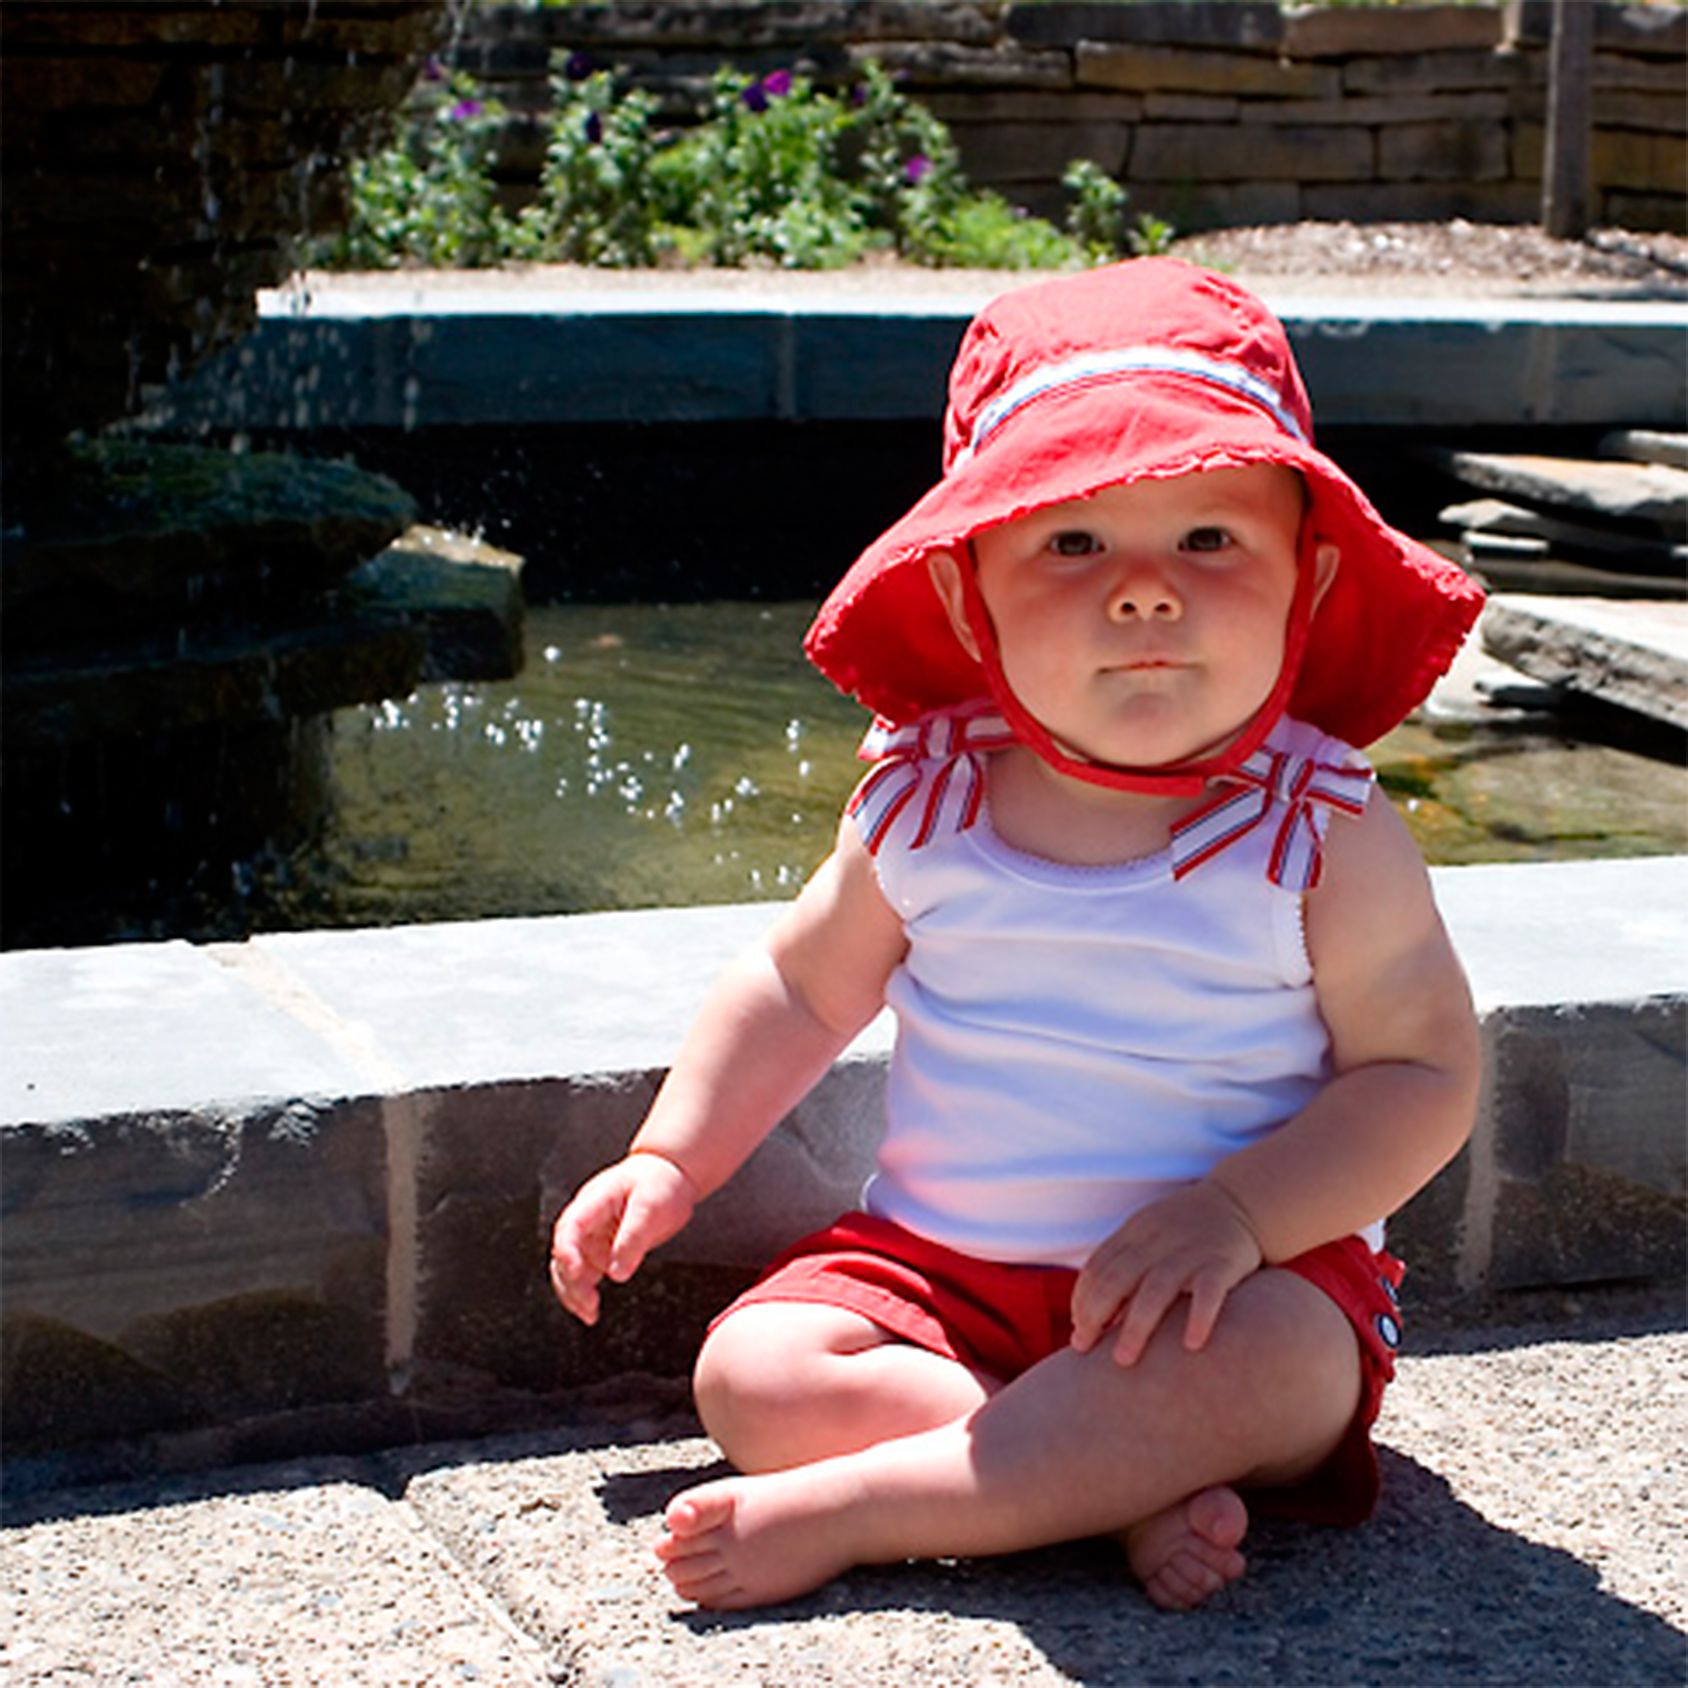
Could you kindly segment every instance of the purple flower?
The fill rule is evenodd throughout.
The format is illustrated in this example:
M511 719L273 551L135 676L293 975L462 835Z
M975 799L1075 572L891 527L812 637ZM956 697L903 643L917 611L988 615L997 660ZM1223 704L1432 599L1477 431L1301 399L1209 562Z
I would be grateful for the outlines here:
M744 105L753 113L764 113L768 108L768 97L762 82L754 82L743 90L740 97Z
M859 110L867 105L869 97L869 91L867 85L859 82L851 88L849 97L851 105Z
M933 168L931 159L923 154L915 154L908 159L904 166L904 175L909 186L917 185Z
M422 79L430 83L437 83L446 80L446 73L440 59L435 55L430 54L425 61L422 72Z
M463 121L480 116L484 109L483 103L476 99L465 99L458 102L450 109L448 115L451 121Z
M762 85L765 92L770 98L784 98L790 94L793 80L791 71L781 68L769 74L763 81Z
M578 82L586 79L592 74L596 67L595 61L589 53L578 50L569 54L564 67L566 78L572 82Z
M601 142L603 134L602 119L600 113L594 110L588 113L584 126L585 136L589 144L596 145Z

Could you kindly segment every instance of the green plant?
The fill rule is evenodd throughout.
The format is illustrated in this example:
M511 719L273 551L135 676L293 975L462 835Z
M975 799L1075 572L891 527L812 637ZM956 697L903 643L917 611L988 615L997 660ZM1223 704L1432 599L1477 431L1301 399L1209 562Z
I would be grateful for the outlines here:
M997 268L1068 267L1167 248L1172 227L1146 214L1124 228L1125 189L1089 160L1076 161L1062 180L1074 197L1066 232L968 184L954 140L944 122L899 90L880 65L869 63L849 96L840 98L785 70L754 78L726 67L716 73L709 119L679 136L655 129L656 99L643 89L625 90L577 53L553 58L551 132L536 200L513 219L500 209L492 173L493 150L504 111L463 74L447 77L430 63L398 143L352 166L352 214L345 234L315 251L313 261L340 268L486 265L509 259L641 267L665 260L724 266L766 261L790 268L836 268L878 249L924 264Z
M856 196L839 165L839 143L846 119L838 100L815 91L807 79L779 71L758 80L724 67L714 80L712 117L678 142L661 167L665 201L671 219L697 230L703 255L716 265L736 265L758 258L794 268L836 267L860 256L868 240Z
M1169 222L1146 212L1140 214L1127 234L1127 246L1133 256L1151 256L1162 255L1170 251L1177 236L1175 227Z
M553 118L537 202L520 213L511 248L516 257L609 266L643 266L655 262L661 247L659 224L658 142L650 124L657 104L651 94L637 89L618 96L611 76L602 70L584 73L579 59L558 55L553 65Z
M404 134L390 148L350 166L350 212L345 229L314 256L316 261L343 268L391 268L408 263L433 267L476 267L499 263L509 247L509 223L498 205L491 170L493 147L505 112L499 102L483 100L475 83L462 73L447 76L430 60Z
M1173 224L1151 213L1141 212L1128 227L1125 214L1129 192L1091 160L1074 160L1063 173L1062 184L1074 197L1066 217L1068 234L1081 247L1089 263L1109 262L1125 253L1135 256L1161 255L1169 251L1177 235Z
M1074 197L1066 217L1067 231L1091 262L1105 262L1118 255L1124 244L1124 216L1129 197L1127 190L1091 159L1079 159L1069 164L1062 177L1062 186Z

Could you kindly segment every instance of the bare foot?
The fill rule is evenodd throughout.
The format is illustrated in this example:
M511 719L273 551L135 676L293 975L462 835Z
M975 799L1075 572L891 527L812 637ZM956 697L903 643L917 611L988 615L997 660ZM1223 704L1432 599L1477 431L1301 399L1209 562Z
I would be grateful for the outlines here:
M817 1588L857 1562L838 1527L854 1489L838 1462L826 1461L777 1472L719 1480L684 1492L670 1503L664 1516L668 1532L654 1550L677 1594L704 1607L734 1609L785 1601Z
M1152 1603L1166 1610L1191 1609L1243 1574L1247 1562L1237 1548L1247 1530L1247 1508L1234 1489L1218 1486L1203 1490L1133 1526L1123 1535L1129 1561Z

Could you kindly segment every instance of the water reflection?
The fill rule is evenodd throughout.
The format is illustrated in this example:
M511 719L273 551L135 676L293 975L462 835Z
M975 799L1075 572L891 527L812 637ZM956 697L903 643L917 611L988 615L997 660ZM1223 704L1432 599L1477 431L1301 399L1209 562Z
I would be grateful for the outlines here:
M861 771L854 754L865 717L806 666L798 647L813 605L721 602L673 606L535 606L529 610L527 670L513 682L433 685L406 700L340 712L335 721L335 814L322 865L294 913L300 924L370 924L789 897L829 847L840 807ZM1534 860L1688 850L1688 773L1631 751L1564 739L1546 718L1534 725L1415 720L1373 748L1384 784L1433 861Z

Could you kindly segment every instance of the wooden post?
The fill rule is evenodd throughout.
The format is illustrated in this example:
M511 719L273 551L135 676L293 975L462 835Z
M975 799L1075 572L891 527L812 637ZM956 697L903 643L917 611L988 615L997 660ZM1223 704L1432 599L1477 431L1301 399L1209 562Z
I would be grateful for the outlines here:
M1590 142L1592 111L1592 43L1595 0L1553 0L1548 100L1542 187L1542 224L1548 235L1576 240L1586 233L1590 219Z

